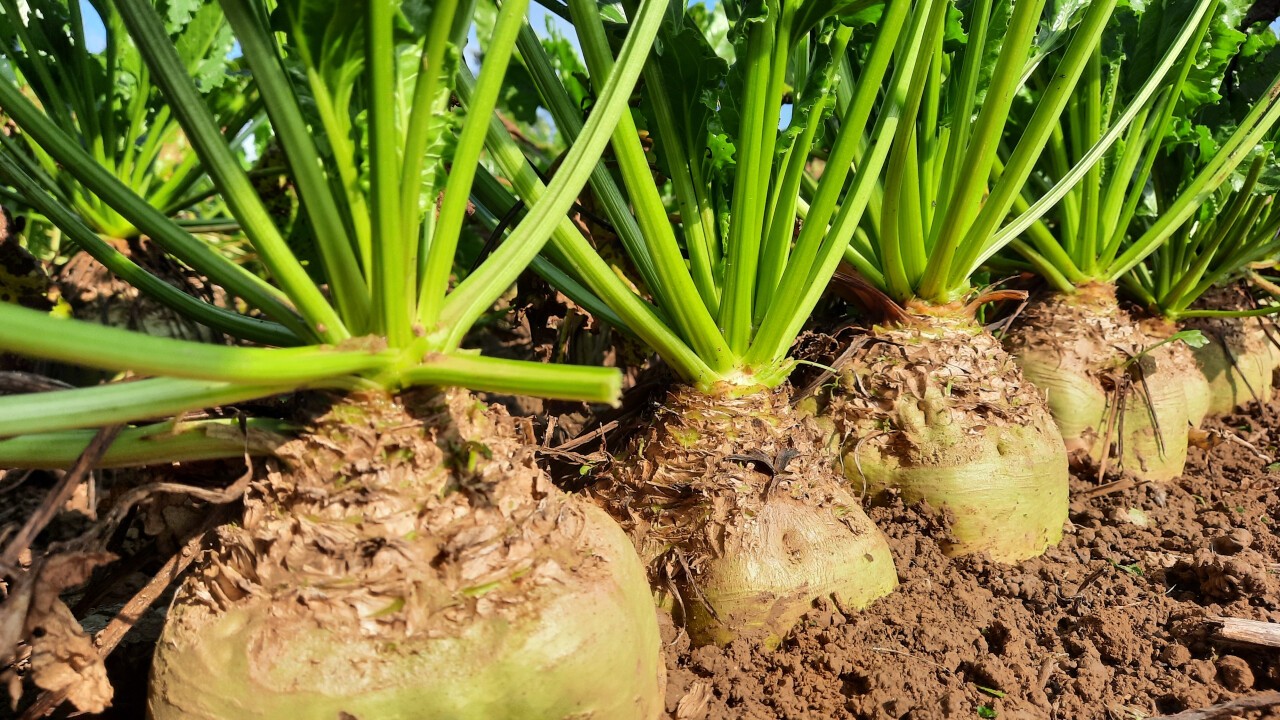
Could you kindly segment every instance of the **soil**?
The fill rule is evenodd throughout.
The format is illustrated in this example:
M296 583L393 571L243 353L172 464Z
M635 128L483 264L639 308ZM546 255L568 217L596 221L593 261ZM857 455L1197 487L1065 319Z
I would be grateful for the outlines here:
M693 649L684 635L667 623L667 719L866 718L1143 718L1201 708L1232 698L1280 688L1280 653L1231 645L1208 636L1204 617L1219 615L1280 622L1280 468L1268 469L1280 450L1280 403L1206 422L1207 439L1192 449L1185 477L1165 485L1118 483L1101 493L1090 477L1073 478L1070 523L1062 543L1040 558L1010 567L980 557L948 559L939 548L948 530L932 511L891 499L868 511L889 538L902 584L898 590L858 614L831 600L809 613L782 647L769 653L747 642ZM115 706L100 717L140 718L151 648L158 633L160 612L153 610L106 663L116 694ZM100 624L124 600L113 596L81 622ZM1221 717L1280 718L1280 709L1247 711ZM20 709L36 696L29 685ZM0 703L0 717L8 717L8 703ZM116 592L127 600L126 582ZM145 582L146 569L133 575Z

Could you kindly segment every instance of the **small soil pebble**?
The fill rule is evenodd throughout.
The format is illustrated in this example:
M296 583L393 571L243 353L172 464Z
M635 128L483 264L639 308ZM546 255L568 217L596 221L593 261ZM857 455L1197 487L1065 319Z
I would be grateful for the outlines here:
M1179 668L1184 666L1191 660L1192 656L1188 648L1180 644L1175 643L1166 646L1160 655L1160 659L1172 667Z

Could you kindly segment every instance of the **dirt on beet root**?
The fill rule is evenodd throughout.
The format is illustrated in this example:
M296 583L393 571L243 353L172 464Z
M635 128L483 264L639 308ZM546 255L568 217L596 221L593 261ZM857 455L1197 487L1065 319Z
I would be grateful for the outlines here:
M694 649L676 628L666 627L668 670L667 710L670 718L710 720L784 718L1090 718L1139 719L1173 714L1280 687L1280 650L1230 644L1211 635L1213 615L1280 622L1280 464L1271 465L1280 453L1279 406L1209 421L1200 447L1192 449L1185 476L1167 485L1135 485L1123 479L1106 486L1083 474L1073 475L1070 523L1062 543L1039 558L1014 566L994 564L983 557L947 558L939 548L946 522L926 507L908 507L896 497L876 498L869 513L890 538L901 581L900 589L859 614L845 612L836 598L813 610L782 647L771 653L742 644ZM1226 712L1205 717L1280 718L1280 708Z

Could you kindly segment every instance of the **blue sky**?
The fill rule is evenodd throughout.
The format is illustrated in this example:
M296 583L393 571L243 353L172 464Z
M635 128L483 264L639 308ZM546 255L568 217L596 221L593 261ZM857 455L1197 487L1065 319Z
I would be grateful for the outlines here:
M87 0L80 0L81 9L85 22L86 46L92 52L98 52L104 49L106 43L105 30L96 12Z

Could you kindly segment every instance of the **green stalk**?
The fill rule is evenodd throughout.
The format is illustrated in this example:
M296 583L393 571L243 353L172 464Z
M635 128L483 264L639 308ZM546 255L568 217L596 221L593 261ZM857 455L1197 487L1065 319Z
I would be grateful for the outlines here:
M18 139L4 133L0 133L0 150L9 156L25 173L36 181L42 189L54 196L63 205L80 210L76 203L83 198L72 199L67 193L66 189L53 177L40 158L49 159L48 153L42 153L40 147L18 121L19 128L24 131L19 135L31 153L24 152ZM6 90L13 90L7 83L0 82L0 96ZM87 208L90 219L98 213L92 208ZM44 116L43 121L51 125L50 120ZM57 163L51 163L55 170ZM59 180L66 179L61 174ZM16 200L21 203L21 197Z
M1118 228L1127 189L1144 154L1144 149L1150 137L1144 130L1152 105L1144 102L1140 111L1131 125L1122 145L1120 156L1111 169L1109 181L1103 201L1100 216L1104 237L1110 237L1106 232L1106 228ZM1100 272L1100 268L1093 267L1092 273Z
M511 284L545 244L574 203L610 138L608 130L619 125L622 118L631 119L626 103L661 23L668 0L645 0L624 43L614 70L597 76L608 78L579 139L568 152L562 165L543 195L530 209L529 214L498 249L448 297L441 315L441 325L449 332L437 349L449 349L457 347L466 331ZM690 278L688 297L697 297ZM663 212L662 222L670 234L670 227Z
M555 251L555 235L559 234L561 225L559 224L546 254L552 259L540 255L533 260L530 267L553 287L566 295L576 304L582 307L595 318L624 332L629 332L625 322L603 301L575 277L563 268L570 266L563 254ZM499 223L499 218L512 210L518 202L501 183L482 167L478 173L476 183L473 187L473 196L477 204L477 212L473 219L486 231L493 232Z
M118 15L112 8L101 18L106 36L106 44L104 50L104 64L106 75L103 88L116 88L120 70L119 65L120 35L124 35ZM114 138L119 137L118 128L116 122L114 97L106 104L103 130L104 136ZM108 149L109 164L115 165L119 157L120 149L119 144L114 143ZM126 144L136 139L137 135L126 135Z
M287 423L272 419L250 418L244 421L243 431L237 419L219 419L185 422L169 421L146 426L126 428L119 433L105 453L95 464L95 468L115 468L237 458L247 455L270 455L288 439L284 434L292 429ZM0 440L0 468L65 468L76 460L97 434L98 430L68 430L22 435Z
M1220 233L1225 234L1237 218L1232 217L1231 222L1224 225L1218 216L1208 220L1203 227L1197 227L1194 221L1183 224L1175 236L1180 240L1173 249L1166 240L1153 256L1158 260L1163 251L1166 258L1172 255L1173 259L1171 272L1176 269L1179 275L1188 271L1198 256L1201 246L1205 244L1205 238ZM1246 201L1245 195L1237 195L1234 202L1230 203L1226 213L1243 211ZM1156 192L1162 192L1166 184L1162 178L1159 182L1153 183ZM1168 291L1171 285L1172 278L1163 286L1163 291Z
M1009 246L1023 256L1048 283L1052 287L1059 293L1070 294L1076 291L1073 281L1065 274L1059 270L1058 266L1022 241L1015 239L1009 243Z
M879 262L873 259L873 255L857 248L855 242L844 248L843 260L851 264L864 279L881 289L887 287L887 282L879 268Z
M684 379L695 386L708 388L720 377L670 327L668 321L631 289L596 252L567 217L559 217L553 235L555 247L591 291L607 303L619 315L625 326L656 352ZM491 121L487 146L494 162L513 186L517 194L528 202L539 203L548 191L496 116ZM465 74L465 68L459 68L460 75Z
M716 235L708 235L700 217L700 203L693 174L694 162L686 151L684 138L669 96L665 89L665 79L658 62L648 62L644 71L645 82L653 109L659 135L658 147L666 160L681 215L683 233L693 280L704 305L712 316L718 312L720 296L713 266L711 245Z
M42 47L52 47L44 36L39 23L27 24L22 21L23 14L15 0L3 0L4 11L10 17L18 40L26 51L22 54L28 62L21 65L29 65L40 85L48 96L40 98L42 103L61 128L68 131L79 128L67 109L67 103L60 90L60 84L54 81L44 54L32 49ZM31 32L38 33L44 42L32 41ZM23 73L30 76L28 69L23 67Z
M1113 235L1100 257L1099 264L1100 268L1112 268L1123 243L1128 237L1128 231L1153 168L1162 147L1162 140L1169 132L1183 87L1195 62L1196 52L1187 54L1179 69L1179 74L1168 94L1161 99L1156 121L1143 142L1149 143L1139 171L1132 181L1132 187L1114 227ZM1207 11L1197 30L1194 43L1199 44L1203 40L1219 6L1219 0L1211 0Z
M188 154L182 161L178 168L174 169L168 180L155 187L158 178L152 174L148 183L149 189L146 196L150 204L168 215L166 209L174 197L186 192L191 187L206 177L200 167L198 155Z
M146 192L148 181L148 173L166 144L170 142L176 137L177 127L170 122L170 110L167 106L160 108L153 119L147 118L148 110L145 100L139 100L131 110L138 114L131 124L131 128L142 134L140 148L133 159L133 166L129 169L122 168L117 174L128 183L133 190L141 195Z
M621 394L622 374L617 369L542 363L480 356L476 354L452 353L428 356L422 363L404 371L399 377L409 385L464 386L477 391L522 395L532 395L543 398L582 401L617 405Z
M1191 225L1188 223L1171 235L1169 240L1161 244L1159 248L1150 256L1153 260L1154 277L1151 288L1155 296L1164 296L1169 292L1172 286L1175 268L1180 271L1185 270L1187 262L1184 249L1193 241L1191 234Z
M660 292L661 284L642 230L631 212L631 205L605 164L597 164L591 175L590 183L594 196L602 207L613 228L645 285L656 293ZM576 107L555 72L537 36L527 23L522 27L517 43L522 57L543 102L552 116L557 128L569 145L573 144L581 134L583 123L580 110ZM464 81L459 83L458 91L463 103L467 103L469 72L459 72ZM517 158L513 155L513 162L523 162L523 154Z
M785 356L824 292L852 239L875 188L898 126L912 76L913 63L899 63L893 71L885 101L870 136L875 142L863 152L853 183L832 224L839 197L854 163L854 156L861 151L871 113L882 88L883 79L900 38L911 5L910 0L889 0L863 71L843 118L816 195L775 297L788 299L774 304L767 313L743 362L748 367L773 367ZM916 57L922 44L929 9L935 0L923 0L912 15L909 32L903 42L903 57Z
M396 361L396 356L375 350L341 350L324 346L271 349L215 345L165 338L77 320L51 318L48 314L7 303L0 303L0 349L25 355L109 370L258 385L304 384L309 382L385 368Z
M885 177L883 215L887 220L881 229L880 248L889 294L901 303L913 296L915 281L921 276L908 272L912 268L925 266L927 253L922 222L918 211L920 200L917 120L929 79L929 67L933 61L933 52L922 52L914 56L908 56L903 60L915 64L902 115L892 147ZM934 3L928 16L922 47L931 49L938 41L946 15L947 3Z
M1086 151L1087 144L1082 134L1083 126L1081 102L1078 98L1072 98L1067 107L1067 123L1057 123L1054 129L1055 134L1065 130L1066 136L1062 151L1064 167L1070 167L1073 157ZM1086 230L1083 225L1085 187L1076 186L1068 196L1073 203L1071 217L1063 224L1069 224L1072 233L1071 252L1076 264L1085 265L1092 249L1086 245L1085 238Z
M418 319L429 332L434 331L444 305L458 240L465 217L471 187L484 143L490 117L493 114L529 0L506 0L502 3L494 30L458 141L431 246L429 250L418 303Z
M328 342L336 342L351 337L347 328L286 244L226 141L183 66L153 5L147 0L116 0L118 8L141 54L167 97L185 132L211 176L222 191L223 197L267 267L317 335Z
M309 218L328 280L339 311L354 333L363 334L369 328L370 302L369 289L365 284L349 238L309 128L303 117L292 87L281 66L274 42L265 27L266 20L248 0L219 0L227 19L235 31L238 41L264 99L275 134L288 158L292 176L297 184L300 198Z
M1260 317L1280 313L1280 305L1271 305L1245 310L1209 310L1197 309L1180 311L1175 315L1176 319L1200 318L1239 318Z
M95 155L105 163L108 157L99 117L100 110L95 106L98 93L93 80L94 75L91 71L92 58L86 48L82 13L79 3L68 2L67 8L71 16L71 28L77 71L72 79L75 83L79 92L72 93L76 110L77 119L83 122L83 133ZM113 145L117 138L111 135Z
M96 427L171 416L191 411L249 401L296 390L294 386L247 385L199 380L157 378L41 393L29 393L0 397L0 437L4 437Z
M923 203L928 189L923 185L929 180L923 174L921 160L922 146L933 135L914 132L906 144L905 175L902 186L903 194L901 201L909 211L897 213L899 233L904 243L901 248L904 263L908 277L919 278L927 266L928 250L926 246ZM926 67L922 73L927 78L932 74ZM893 163L892 153L889 162Z
M1004 37L992 78L963 160L959 166L954 188L948 199L948 206L925 273L915 291L921 299L948 301L949 276L955 254L978 213L996 152L1044 4L1044 0L1023 0L1015 5L1008 30Z
M950 127L940 127L939 118L941 110L943 83L942 76L947 57L944 53L944 37L941 33L936 36L932 52L933 60L929 67L929 76L926 88L923 128L939 128L937 133L925 133L922 138L921 158L919 173L921 180L919 219L921 228L932 228L945 151L949 142ZM917 274L923 271L923 262L921 267L912 273Z
M744 353L752 340L755 289L760 257L761 240L766 228L765 222L782 94L781 89L790 52L790 38L796 3L783 3L781 15L769 12L763 22L753 22L749 34L746 62L745 94L737 152L737 162L725 270L725 286L718 319L730 348L736 354Z
M771 210L767 236L764 244L757 281L753 321L758 325L774 301L774 294L784 274L794 237L801 186L817 133L823 125L815 119L821 118L830 99L827 93L816 99L810 109L811 119L789 149L783 167L783 175L775 191L777 201ZM841 25L834 34L831 51L836 58L844 58L852 33L852 28ZM839 66L839 62L831 62L827 68L819 87L830 87L834 74Z
M1079 152L1086 152L1086 148L1096 143L1103 133L1102 114L1103 110L1101 60L1101 52L1096 42L1085 65L1082 82L1083 87L1076 90L1075 97L1080 98L1082 89L1084 98L1082 135L1086 142L1079 145ZM1080 188L1082 197L1081 208L1081 246L1085 249L1087 258L1096 258L1100 250L1099 244L1101 236L1099 221L1101 194L1102 171L1100 161L1090 167Z
M1195 220L1189 221L1182 226L1183 242L1178 243L1176 248L1170 248L1166 242L1159 251L1166 254L1165 262L1158 262L1159 269L1167 275L1176 273L1177 283L1170 286L1172 279L1167 280L1160 293L1161 302L1175 307L1199 281L1221 251L1223 244L1238 234L1245 237L1264 208L1262 204L1254 203L1251 195L1261 175L1267 155L1259 155L1252 164L1242 187L1237 190L1225 209L1202 226L1194 228L1194 239L1190 238ZM1166 256L1169 250L1173 250L1172 261Z
M939 185L935 199L934 216L939 208L947 208L950 204L957 164L968 147L973 128L972 120L973 106L976 100L981 73L983 53L987 43L993 0L977 0L970 15L974 18L966 45L956 60L960 65L961 70L959 91L952 102L951 133L942 165ZM936 220L931 222L929 247L934 247L942 227Z
M958 266L957 276L968 268L970 273L1008 243L1037 221L1068 193L1102 157L1139 114L1146 118L1148 110L1147 104L1151 97L1162 90L1162 83L1169 70L1180 60L1181 53L1193 36L1197 36L1208 11L1213 3L1199 5L1198 12L1184 24L1182 30L1123 114L1107 132L1070 170L1062 174L1059 181L1026 210L1008 224L990 236L989 240L976 254L971 246L963 261ZM1113 283L1115 279L1098 278ZM1073 214L1068 210L1065 215L1069 217ZM1119 277L1113 273L1111 277Z
M788 151L782 178L776 190L777 204L771 214L768 232L763 248L756 283L756 297L754 301L754 322L758 325L774 301L774 294L786 268L795 234L801 184L817 133L823 124L816 122L809 122ZM829 98L825 96L816 100L810 109L813 116L820 117L824 111Z
M867 124L879 96L884 77L899 41L910 7L910 0L890 0L861 76L853 82L854 90L846 107L838 110L840 125L815 196L789 259L777 296L793 297L802 290L822 254L825 239L831 236L833 216L845 209L840 203L840 195L857 157L868 153L864 143ZM881 139L896 132L911 73L895 67L889 98L877 121L872 137ZM923 33L930 0L925 0L912 16L908 37L918 40ZM859 166L855 178L855 186L865 177L879 176L879 166ZM770 308L759 332L763 333L770 315L793 312L789 306L786 311ZM899 67L911 68L911 64L903 63Z
M764 21L751 23L747 43L747 57L738 59L747 65L736 155L735 180L731 202L732 211L724 270L724 291L717 318L726 341L735 353L742 353L742 347L750 338L753 313L751 309L753 282L759 257L759 240L766 198L757 196L758 189L759 163L773 158L761 158L759 150L763 133L775 131L776 127L765 127L767 93L773 56L777 19L771 12Z
M968 283L968 278L976 268L973 260L990 246L988 241L999 226L1025 185L1055 128L1061 114L1091 58L1116 4L1116 0L1102 0L1090 4L1048 86L1038 101L1033 115L998 180L957 248L961 251L959 262L941 271L948 287L937 284L932 286L933 292L946 294L956 287ZM1087 163L1076 163L1086 173L1099 161L1095 159ZM922 297L939 299L942 295L926 294L922 290Z
M625 186L630 193L635 215L654 262L656 284L649 288L659 300L659 305L670 314L678 332L708 365L717 372L726 372L733 366L735 359L707 307L700 302L689 301L700 297L668 219L665 207L653 178L631 114L624 105L611 139ZM597 7L592 0L573 0L570 5L589 70L593 77L612 77L615 64ZM551 186L572 166L567 159ZM575 145L592 136L585 127ZM632 32L648 8L642 4ZM620 55L617 65L623 65Z
M1237 129L1209 162L1170 206L1113 264L1108 279L1112 282L1126 273L1157 248L1171 230L1185 222L1196 210L1229 176L1234 169L1280 118L1280 75L1277 75L1267 90Z
M1177 283L1165 293L1157 298L1162 309L1177 311L1185 310L1219 280L1239 268L1250 255L1254 255L1256 260L1262 256L1261 252L1250 253L1251 247L1237 248L1236 252L1224 252L1223 244L1233 236L1246 236L1266 208L1264 202L1247 202L1240 205L1248 206L1248 212L1239 215L1230 222L1224 222L1204 249L1179 276ZM1256 249L1260 252L1267 243L1256 243ZM1215 260L1219 261L1214 271Z
M116 166L116 175L132 189L136 186L135 169L144 165L136 159L140 149L144 158L152 147L152 141L158 141L158 133L147 135L144 131L144 125L148 122L146 102L153 89L145 65L138 70L137 89L127 105L128 128L125 137L134 141L126 141L122 159ZM160 107L151 124L158 125L169 121L169 107ZM113 24L113 33L128 35L116 16L118 27Z
M372 287L374 298L374 328L386 337L391 346L400 347L408 343L413 335L411 325L413 301L406 281L410 251L403 238L400 225L400 180L399 133L394 102L396 83L394 25L399 3L394 0L370 0L367 5L366 30L367 58L365 74L370 102L368 110L369 162L374 264ZM452 262L452 253L447 259Z
M1078 268L1057 239L1043 222L1037 219L1028 226L1026 233L1036 253L1053 266L1056 272L1067 278L1073 284L1081 284L1091 279ZM1020 196L1015 202L1013 210L1023 214L1029 208L1025 199ZM1029 247L1016 238L1010 241L1009 246L1020 252L1019 247Z
M689 165L693 188L697 201L698 216L696 220L702 227L701 235L707 239L709 257L713 268L720 268L723 260L723 251L715 207L709 193L711 181L705 178L703 162L691 161ZM693 133L686 133L685 138L685 156L692 159L698 158L705 149L704 139L696 137ZM712 275L715 280L717 305L708 307L718 313L718 304L723 290L720 273L716 272ZM802 180L807 176L802 173Z
M307 79L315 100L315 108L331 150L331 157L346 199L346 210L358 250L359 260L367 283L373 283L372 222L360 169L355 163L356 149L351 136L352 127L347 111L351 101L354 77L342 77L343 82L335 93L330 90L321 74L317 71L304 42L299 42L294 44L307 69ZM303 36L305 31L295 28L294 36ZM349 74L358 76L360 68Z
M765 311L754 306L761 284L761 273L766 273L765 287L772 291L781 275L781 267L775 269L762 265L768 257L768 235L772 230L776 218L775 189L786 189L783 177L774 178L781 114L790 60L794 54L797 3L783 3L780 13L768 82L763 99L764 114L755 179L755 197L760 203L758 213L747 218L750 232L758 254L753 264L738 264L737 269L743 271L742 284L747 288L748 300L745 326L749 332L736 345L730 336L731 347L739 354L745 352L752 338L752 332ZM735 280L734 267L731 263L725 266L726 292ZM733 212L730 231L744 219L741 213ZM793 190L788 199L788 206L796 197ZM787 169L783 163L778 170L779 175ZM788 226L794 234L794 221ZM785 249L790 243L783 242L781 249ZM736 174L735 183L742 176Z
M267 344L287 346L300 344L300 340L284 326L238 314L198 300L148 272L94 233L76 214L66 209L42 191L16 166L8 154L0 152L0 178L19 189L25 201L46 217L74 242L114 274L183 316L239 338Z
M449 79L445 60L459 0L444 0L433 7L416 80L404 145L403 168L401 172L401 224L404 235L403 241L411 247L418 243L422 222L422 174L431 136L447 108L440 108L437 97ZM427 196L433 199L438 189L433 186ZM410 265L416 268L418 259L414 258Z
M1181 300L1175 308L1179 316L1186 312L1188 307L1212 288L1226 281L1238 272L1239 268L1252 262L1257 262L1276 255L1280 250L1280 242L1273 241L1262 246L1255 252L1244 249L1238 251L1227 259L1219 268L1206 273L1199 284ZM1271 238L1275 236L1274 229Z

